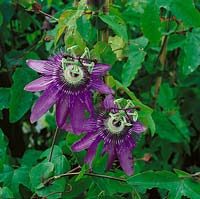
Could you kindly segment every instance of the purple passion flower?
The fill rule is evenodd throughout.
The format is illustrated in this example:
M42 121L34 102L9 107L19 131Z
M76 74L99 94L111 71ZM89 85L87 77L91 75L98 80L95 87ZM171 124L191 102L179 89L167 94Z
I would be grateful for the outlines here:
M32 110L30 119L31 123L33 123L38 120L41 116L49 110L53 104L56 104L56 121L59 128L63 128L64 123L66 127L66 120L69 114L70 116L70 125L75 133L79 133L79 125L80 121L84 118L84 112L86 108L91 115L95 114L94 113L92 99L92 95L91 90L97 91L101 93L108 94L113 93L113 90L106 85L104 83L101 79L101 76L109 70L110 66L106 64L100 64L95 61L80 57L74 57L67 54L60 53L47 60L27 60L27 65L34 70L42 74L42 76L25 86L24 90L33 92L45 90L36 103Z
M72 150L75 151L80 151L85 149L89 149L85 158L85 163L89 163L90 167L94 158L98 144L102 139L104 142L104 147L102 153L103 156L107 151L108 155L108 162L106 170L108 171L111 167L117 155L121 166L127 175L132 175L134 171L133 166L132 150L136 147L136 143L133 134L139 134L147 129L146 127L136 120L138 116L135 108L130 108L130 100L125 108L120 108L120 104L114 103L114 98L109 94L104 101L104 106L107 112L106 114L99 116L95 119L89 118L82 126L82 130L87 132L86 136L74 144L73 143Z

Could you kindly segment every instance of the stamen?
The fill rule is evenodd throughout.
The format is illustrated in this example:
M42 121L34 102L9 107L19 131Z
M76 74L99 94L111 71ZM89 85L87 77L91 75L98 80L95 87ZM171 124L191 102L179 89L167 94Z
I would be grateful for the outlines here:
M110 117L107 121L107 125L109 132L111 132L113 134L120 134L124 128L124 126L123 122L119 121L116 121L114 118Z
M67 67L64 71L64 76L66 81L71 84L77 84L82 81L84 77L84 73L82 69L76 65L71 65Z

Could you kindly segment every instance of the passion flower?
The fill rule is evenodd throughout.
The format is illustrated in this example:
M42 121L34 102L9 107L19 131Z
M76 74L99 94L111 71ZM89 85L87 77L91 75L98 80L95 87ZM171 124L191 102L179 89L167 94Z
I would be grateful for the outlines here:
M94 113L92 98L92 94L91 91L93 90L97 91L101 93L108 94L113 93L113 90L106 85L100 77L109 70L110 66L106 64L101 64L87 58L84 55L80 57L76 56L72 56L69 54L60 53L47 60L27 60L27 65L34 70L42 74L42 76L34 81L25 86L24 90L33 92L45 90L36 103L32 110L30 120L32 123L36 121L45 113L50 109L53 104L56 104L56 120L58 127L63 128L64 124L66 128L66 119L70 114L70 125L75 133L81 133L80 128L80 123L83 119L85 110L89 110L88 111L92 117Z
M90 167L92 167L92 162L96 153L96 150L99 143L102 139L104 142L104 147L102 153L103 156L107 151L108 155L108 162L106 170L108 171L111 167L117 154L121 167L125 171L127 175L132 175L134 170L133 165L132 150L136 147L136 143L133 134L139 134L147 129L146 127L138 121L138 115L136 109L132 103L128 102L125 108L121 108L118 100L114 102L114 98L109 94L104 101L104 107L106 111L104 114L99 116L94 119L90 118L82 124L82 130L87 132L86 136L74 144L73 143L72 150L75 151L80 151L88 148L88 152L85 158L85 163L89 163Z

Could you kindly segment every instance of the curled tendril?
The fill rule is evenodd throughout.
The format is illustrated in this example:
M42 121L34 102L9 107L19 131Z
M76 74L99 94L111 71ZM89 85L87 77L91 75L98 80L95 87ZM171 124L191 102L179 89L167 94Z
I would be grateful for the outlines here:
M80 56L76 56L74 49L78 46L73 46L67 49L68 54L64 54L63 56L62 63L62 68L65 70L68 64L69 65L73 65L74 67L74 71L71 71L76 73L79 71L78 68L80 66L84 66L89 68L87 69L90 74L92 73L94 66L97 62L94 58L94 60L90 59L90 52L88 48L86 46L84 53Z
M116 120L114 121L119 121L123 122L124 125L128 126L132 125L131 123L127 122L127 117L132 121L137 121L138 117L137 108L133 103L131 100L126 100L126 104L124 108L122 106L122 102L125 101L121 98L114 100L114 104L117 105L118 108L114 108L115 110L119 110L118 111L117 113L111 113L110 116Z

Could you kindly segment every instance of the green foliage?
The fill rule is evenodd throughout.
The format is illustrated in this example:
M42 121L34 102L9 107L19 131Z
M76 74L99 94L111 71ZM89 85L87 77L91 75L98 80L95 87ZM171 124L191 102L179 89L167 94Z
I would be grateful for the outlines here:
M145 189L150 189L154 187L165 189L169 190L168 197L168 198L172 199L181 199L182 196L187 196L188 198L197 199L199 198L200 190L200 184L191 179L186 177L185 179L177 176L177 175L171 172L162 170L164 171L149 171L138 174L128 179L128 183L136 187L136 189L140 187L141 186Z
M139 199L156 198L180 199L185 198L200 199L199 166L200 141L199 136L200 100L200 73L199 69L200 61L200 2L190 0L157 0L131 0L125 1L117 0L110 4L109 9L101 9L97 12L86 7L86 0L76 1L65 1L45 0L36 2L32 0L6 1L0 0L0 144L0 198L45 198L49 199L64 198L84 198L88 199L105 198L114 199L132 198ZM42 118L34 124L30 124L29 118L33 103L40 93L32 93L24 91L24 86L37 78L38 74L26 66L26 59L46 59L59 50L63 51L75 45L74 51L80 56L84 51L85 47L89 48L92 59L111 65L111 70L105 76L106 83L115 90L115 97L122 97L130 100L138 107L139 119L147 128L143 135L135 137L136 147L133 151L135 172L133 176L127 177L120 167L119 161L115 160L113 166L109 172L105 171L109 155L101 156L103 143L100 144L93 162L93 171L84 163L85 151L75 153L71 152L71 145L82 137L59 129L55 143L51 161L49 161L53 136L56 127L54 107ZM97 108L103 96L94 94L94 102ZM45 17L47 12L51 17Z
M160 41L161 37L161 33L159 30L160 27L159 10L158 6L155 0L150 0L152 1L149 1L146 7L145 7L143 15L141 17L141 26L144 36L148 38L153 44L157 44ZM150 21L151 23L148 22Z
M15 122L19 120L30 108L32 104L33 96L33 94L29 92L24 91L24 89L25 85L26 85L35 78L37 77L35 73L31 70L27 68L18 68L15 72L13 76L13 80L14 82L11 88L10 95L10 122Z

